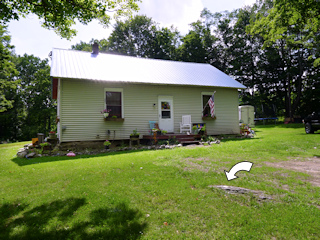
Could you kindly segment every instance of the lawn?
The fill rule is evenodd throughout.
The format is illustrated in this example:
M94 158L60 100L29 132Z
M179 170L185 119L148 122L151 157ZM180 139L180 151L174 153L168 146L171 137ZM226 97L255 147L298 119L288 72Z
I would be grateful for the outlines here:
M264 126L256 127L256 137L252 139L225 139L219 144L203 147L176 148L171 150L135 151L70 158L66 157L53 157L30 159L18 159L15 155L18 149L26 143L20 143L0 145L0 239L228 239L320 239L320 188L310 183L313 177L305 173L273 167L266 163L272 163L295 160L306 161L313 159L320 161L320 134L306 135L301 124ZM208 187L212 185L228 185L263 191L272 200L262 200L252 194L229 194L221 190ZM254 163L250 172L241 171L237 173L238 178L228 182L224 172L240 161L250 161Z

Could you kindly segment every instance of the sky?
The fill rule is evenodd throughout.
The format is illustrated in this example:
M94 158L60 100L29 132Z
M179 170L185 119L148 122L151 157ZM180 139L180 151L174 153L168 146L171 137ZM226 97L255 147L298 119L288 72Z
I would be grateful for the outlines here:
M76 37L70 40L62 39L52 30L48 30L41 27L41 22L36 15L29 15L17 21L10 21L8 29L11 39L11 44L15 46L15 53L19 55L27 54L36 56L42 59L47 58L52 48L70 49L72 45L82 42L89 42L92 38L97 39L109 38L108 37L112 31L112 25L108 28L103 28L96 20L86 25L78 23L75 27L78 32ZM231 11L242 7L246 5L252 5L256 0L143 0L139 3L140 11L134 14L142 14L150 17L162 27L168 27L172 26L176 27L181 34L186 34L189 29L189 24L196 21L200 18L200 12L205 8L209 9L211 13L226 11Z

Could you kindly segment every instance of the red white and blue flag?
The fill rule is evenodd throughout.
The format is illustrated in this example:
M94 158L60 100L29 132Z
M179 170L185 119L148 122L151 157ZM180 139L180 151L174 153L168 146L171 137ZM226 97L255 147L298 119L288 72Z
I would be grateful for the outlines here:
M214 101L214 93L210 98L208 102L208 103L210 107L210 113L212 118L216 117L215 116Z

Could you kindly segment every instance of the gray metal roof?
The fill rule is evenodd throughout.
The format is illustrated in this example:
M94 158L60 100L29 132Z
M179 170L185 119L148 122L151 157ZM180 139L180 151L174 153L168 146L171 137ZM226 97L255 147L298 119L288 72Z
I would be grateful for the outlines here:
M71 50L53 49L52 53L51 76L59 78L84 79L103 81L158 84L188 85L199 86L209 86L235 88L240 89L246 87L216 68L208 64L183 62L142 58L101 53L94 55L88 52Z

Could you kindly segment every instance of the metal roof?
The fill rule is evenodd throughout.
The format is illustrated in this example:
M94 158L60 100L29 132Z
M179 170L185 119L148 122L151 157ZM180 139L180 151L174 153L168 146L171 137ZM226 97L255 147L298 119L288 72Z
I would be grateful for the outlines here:
M162 60L134 57L102 53L94 54L82 51L58 49L53 49L52 53L51 76L58 78L85 79L103 81L158 84L202 86L208 86L234 88L242 89L246 87L226 74L214 67L208 64L172 61L168 60Z

